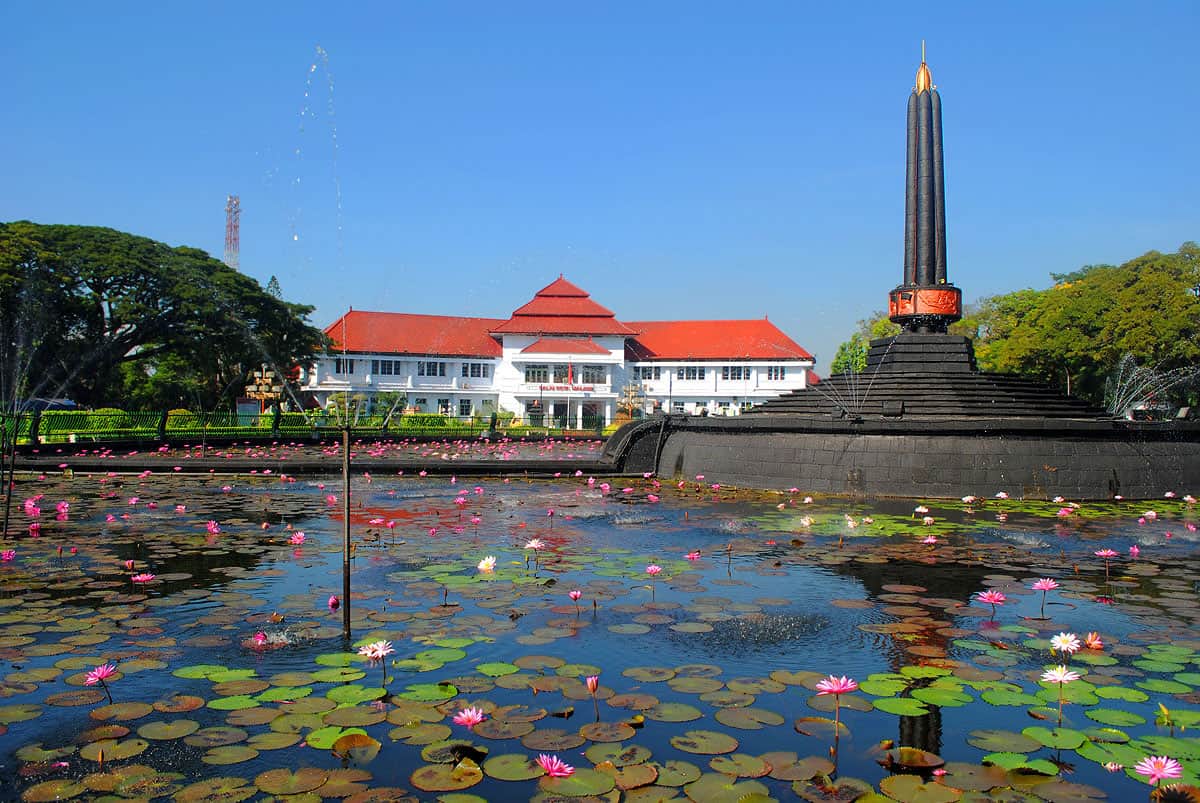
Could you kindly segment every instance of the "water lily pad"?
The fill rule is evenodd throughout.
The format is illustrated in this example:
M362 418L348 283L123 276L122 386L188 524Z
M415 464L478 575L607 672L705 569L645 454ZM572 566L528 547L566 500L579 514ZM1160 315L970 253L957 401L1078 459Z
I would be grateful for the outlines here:
M622 673L625 676L641 682L664 682L675 677L676 673L674 669L662 667L632 667L625 669Z
M147 723L139 727L137 731L138 735L145 739L166 741L185 737L200 729L200 723L192 720L181 719L168 722L163 721Z
M880 783L880 789L890 797L902 803L952 803L961 797L961 791L936 783L924 783L919 776L911 775L895 775L884 778Z
M483 773L479 766L469 759L465 759L455 764L435 764L422 766L413 772L410 777L411 784L422 791L455 791L468 788L482 781Z
M151 713L153 709L151 705L141 702L132 701L115 703L92 710L89 715L93 719L104 721L108 720L119 721L128 721L141 718ZM0 721L4 721L1 716Z
M929 772L943 766L945 762L938 754L908 746L903 746L890 750L886 755L888 767L894 771L898 768L907 771Z
M678 676L666 682L676 692L687 694L702 694L716 691L724 687L723 682L714 678L702 677Z
M671 722L675 723L693 721L701 718L703 714L698 708L685 704L664 702L644 711L644 716L648 719L661 722Z
M238 803L251 797L257 793L257 788L247 785L247 780L243 778L231 777L218 777L195 782L178 791L173 798L176 803L210 803L210 801L220 801L220 803Z
M26 789L22 794L21 800L25 803L49 803L55 801L72 799L88 791L85 785L74 779L55 779L41 782Z
M1010 731L995 729L973 730L967 739L967 743L986 752L1002 752L1029 753L1043 748L1042 743L1023 734Z
M707 803L737 803L751 796L762 795L769 795L769 789L762 783L752 780L739 780L723 774L707 773L700 778L684 787L684 791L691 800Z
M1103 699L1119 700L1129 702L1144 702L1149 699L1149 695L1140 690L1121 686L1105 686L1096 688L1096 695Z
M172 675L179 678L188 679L195 679L208 678L213 675L222 673L227 671L227 667L218 665L204 664L197 664L184 667L173 671Z
M214 698L206 703L207 707L217 710L231 711L257 707L262 704L254 698L247 695L237 695L235 696Z
M818 775L828 775L834 772L834 764L825 757L811 756L800 758L796 753L783 751L763 754L762 759L771 765L769 776L777 780L788 781L808 780Z
M487 755L489 751L486 747L461 739L453 739L429 745L422 749L420 757L427 762L437 764L455 764L465 755L477 761L482 761Z
M327 782L329 774L324 770L313 768L300 768L294 772L286 768L278 768L260 773L255 779L255 785L265 794L280 795L299 794L317 789Z
M381 687L366 687L356 684L350 684L333 688L326 694L327 698L341 705L355 705L381 699L388 693Z
M175 694L157 701L153 705L154 710L164 713L183 713L195 710L204 706L204 699L197 696Z
M312 673L312 680L324 683L344 683L356 681L365 677L367 673L360 669L349 667L333 667L326 669L317 671Z
M762 758L742 753L735 753L730 755L718 756L712 759L709 764L710 768L717 772L742 778L758 778L767 775L772 769L771 765Z
M235 744L244 740L248 737L248 733L240 728L221 726L213 726L211 727L203 728L189 735L184 738L185 743L192 746L206 748Z
M294 733L267 732L254 735L247 740L246 745L258 751L283 749L298 744L301 740L300 734Z
M514 674L521 670L520 668L511 663L501 662L487 662L476 665L475 669L482 674L491 677L499 677Z
M55 706L70 707L88 705L93 705L105 699L105 694L101 689L88 688L56 693L49 695L43 700L46 704Z
M534 758L526 755L516 754L506 754L489 758L482 765L483 773L489 777L505 781L522 781L529 780L542 776L544 771Z
M405 700L420 702L430 702L451 699L458 695L458 689L450 684L416 684L408 686L406 691L395 695Z
M331 748L332 753L343 760L358 764L368 763L376 757L381 747L381 743L365 733L349 732L336 739Z
M223 766L230 765L252 760L259 755L257 750L247 745L226 745L212 748L205 752L201 758L204 763Z
M716 755L734 752L739 745L738 740L724 733L705 730L692 730L670 738L670 743L677 749L690 753L705 755Z
M658 774L656 768L648 764L636 764L618 767L609 762L603 762L595 767L596 771L611 776L615 783L617 789L628 791L634 789L642 788L654 783Z
M1090 708L1085 713L1088 718L1105 725L1125 727L1144 724L1146 720L1141 716L1124 710L1100 708Z
M122 740L103 740L89 743L80 749L80 757L93 761L99 761L102 753L104 761L115 761L127 759L143 752L149 747L149 743L144 739L134 738Z
M617 743L601 743L592 745L585 752L586 756L595 766L607 761L617 768L646 762L653 756L649 749L640 745L625 745Z
M857 801L874 792L873 787L865 782L854 778L841 778L834 780L824 781L820 776L811 780L797 781L792 784L792 791L801 798L812 803L842 803L846 801Z
M714 716L717 721L729 727L744 730L758 730L765 726L774 726L783 724L786 720L783 716L775 712L758 708L744 707L742 708L723 708L717 711Z
M928 713L928 707L920 701L910 698L880 698L872 701L873 706L878 710L888 713L903 716L922 716Z
M548 794L569 797L587 797L603 795L615 788L615 779L610 775L599 772L593 769L576 768L575 772L567 777L556 777L543 776L539 782L539 788Z
M583 745L587 740L577 732L560 729L549 728L536 730L522 737L521 744L528 749L543 752L560 752L574 749Z
M475 726L472 730L474 734L482 738L495 739L512 739L519 738L535 730L534 723L523 721L512 721L496 718L492 718L484 721Z
M1055 749L1076 749L1086 741L1084 734L1076 730L1065 728L1048 728L1040 726L1033 726L1023 729L1022 734L1039 742L1044 746Z
M634 729L627 724L620 722L598 722L585 725L579 729L579 733L590 741L595 742L620 742L633 737L635 733Z
M1043 702L1042 698L1020 691L1005 689L989 689L982 692L980 698L991 705L1002 706L1018 706L1023 707L1039 705Z

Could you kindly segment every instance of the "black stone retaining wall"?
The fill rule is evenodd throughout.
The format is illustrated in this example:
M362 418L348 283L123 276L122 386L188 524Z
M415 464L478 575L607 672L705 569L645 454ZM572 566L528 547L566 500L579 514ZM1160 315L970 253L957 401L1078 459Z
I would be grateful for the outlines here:
M673 418L665 429L656 466L648 458L657 442L658 427L645 426L622 466L625 472L656 470L662 476L690 479L703 473L706 482L767 489L799 488L803 492L883 496L955 498L971 494L987 498L1002 490L1017 498L1106 499L1118 494L1128 498L1159 498L1167 491L1200 493L1200 433L1194 428L1106 428L1082 422L1075 427L1060 421L1054 429L1039 429L1033 421L1025 431L989 431L972 427L939 426L873 427L826 426L823 432L811 427L773 428Z

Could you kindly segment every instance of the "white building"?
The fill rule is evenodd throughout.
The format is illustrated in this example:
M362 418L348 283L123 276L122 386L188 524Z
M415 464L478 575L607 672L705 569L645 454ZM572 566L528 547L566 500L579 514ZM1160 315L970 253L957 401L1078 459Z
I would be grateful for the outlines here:
M805 388L814 378L812 356L767 320L621 322L585 292L560 276L505 320L350 310L325 330L333 342L332 351L309 370L305 388L322 408L336 392L370 397L380 393L402 393L406 412L440 412L455 416L485 416L505 410L530 423L589 429L613 421L619 400L627 399L646 411L670 410L679 413L733 415L748 407L790 391Z

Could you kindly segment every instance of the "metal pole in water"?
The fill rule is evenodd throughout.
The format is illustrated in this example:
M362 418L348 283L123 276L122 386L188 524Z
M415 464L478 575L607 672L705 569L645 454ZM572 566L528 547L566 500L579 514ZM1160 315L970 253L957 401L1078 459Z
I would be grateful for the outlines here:
M343 460L342 464L343 486L343 511L344 515L343 530L343 586L342 601L343 623L343 637L348 643L351 638L351 618L350 605L351 583L350 561L351 555L350 522L350 429L348 423L342 430L342 442Z

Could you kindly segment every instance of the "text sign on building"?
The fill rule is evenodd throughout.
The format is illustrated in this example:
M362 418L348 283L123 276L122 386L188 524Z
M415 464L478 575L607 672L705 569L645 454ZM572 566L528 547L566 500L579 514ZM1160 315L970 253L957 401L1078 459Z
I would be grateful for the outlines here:
M594 385L539 385L539 391L588 391L586 392L594 391Z

